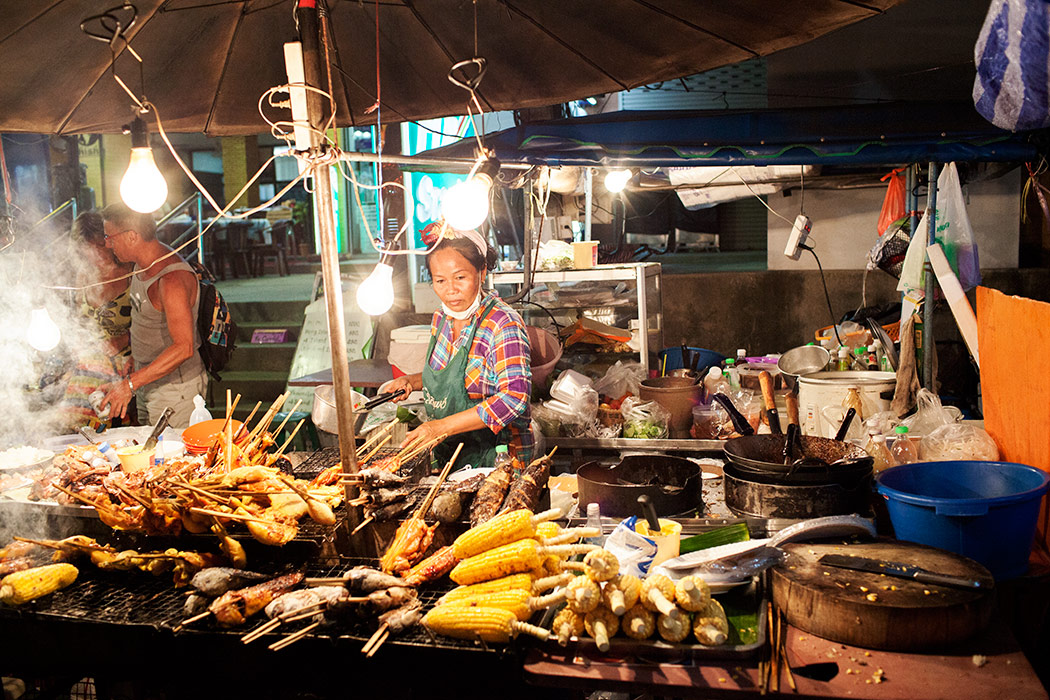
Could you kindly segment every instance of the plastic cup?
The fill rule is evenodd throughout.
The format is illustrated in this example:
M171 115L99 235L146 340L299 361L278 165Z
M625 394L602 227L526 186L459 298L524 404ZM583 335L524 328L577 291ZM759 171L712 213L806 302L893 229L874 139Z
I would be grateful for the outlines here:
M679 556L682 526L678 522L662 518L658 519L661 529L659 533L653 533L650 529L646 520L639 518L635 526L636 532L653 540L657 545L657 552L650 566L655 566L667 560Z
M155 450L144 451L142 447L137 445L117 449L117 455L120 461L123 471L129 473L146 469L152 465Z

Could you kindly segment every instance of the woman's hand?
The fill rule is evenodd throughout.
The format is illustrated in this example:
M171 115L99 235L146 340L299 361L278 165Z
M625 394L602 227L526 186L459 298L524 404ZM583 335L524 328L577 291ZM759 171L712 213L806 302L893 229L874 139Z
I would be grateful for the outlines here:
M401 395L392 399L393 403L404 401L413 390L412 378L409 376L401 376L385 383L379 387L378 393L381 394L395 392L399 390L405 391Z
M428 442L447 432L442 429L441 420L433 420L424 422L418 428L407 433L406 437L401 446L403 447L416 439L424 442Z

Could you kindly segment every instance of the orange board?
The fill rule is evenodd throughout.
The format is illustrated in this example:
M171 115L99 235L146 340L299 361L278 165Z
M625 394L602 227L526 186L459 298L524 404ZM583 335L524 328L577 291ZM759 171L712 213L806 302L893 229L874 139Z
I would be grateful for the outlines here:
M981 379L985 428L998 444L1002 460L1027 464L1050 472L1050 373L1039 354L1050 345L1050 304L1022 297L1006 295L996 290L980 287L976 291ZM1045 498L1036 537L1048 546L1042 549L1050 552L1050 529ZM1025 358L1026 348L1036 350L1035 357Z

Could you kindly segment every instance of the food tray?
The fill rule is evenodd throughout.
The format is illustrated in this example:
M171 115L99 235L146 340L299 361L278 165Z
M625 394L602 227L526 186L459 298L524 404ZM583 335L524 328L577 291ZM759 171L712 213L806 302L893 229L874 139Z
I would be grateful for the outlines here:
M716 599L725 607L730 626L729 642L721 646L705 646L698 643L667 643L656 635L648 640L634 640L619 634L610 639L610 649L605 652L599 651L593 639L587 636L573 637L566 647L561 647L555 636L539 646L550 656L555 656L626 659L660 662L673 662L713 660L742 660L754 658L764 646L768 637L767 622L768 598L760 577L754 577L751 583L722 594L716 594ZM549 630L561 605L545 611L537 624Z

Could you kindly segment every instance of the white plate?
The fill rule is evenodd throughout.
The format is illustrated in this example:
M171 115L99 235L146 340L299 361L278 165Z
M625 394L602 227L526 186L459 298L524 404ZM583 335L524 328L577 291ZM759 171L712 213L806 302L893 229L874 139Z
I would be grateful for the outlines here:
M732 582L708 583L711 594L720 594L728 591L740 586L745 585L751 582L751 578L745 580L736 582Z

